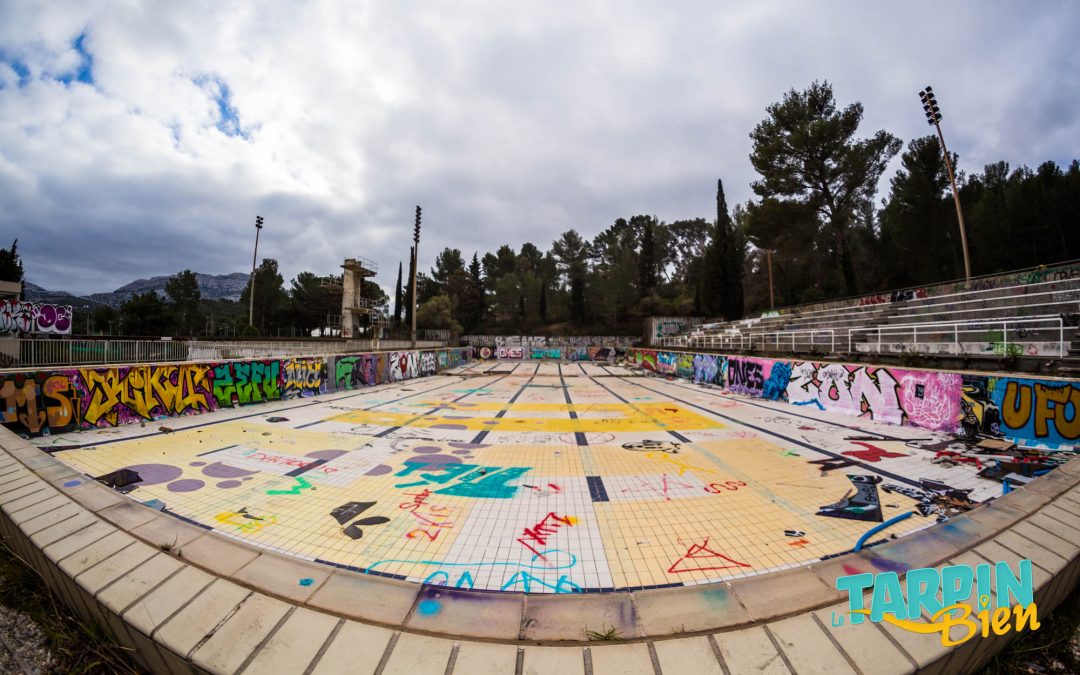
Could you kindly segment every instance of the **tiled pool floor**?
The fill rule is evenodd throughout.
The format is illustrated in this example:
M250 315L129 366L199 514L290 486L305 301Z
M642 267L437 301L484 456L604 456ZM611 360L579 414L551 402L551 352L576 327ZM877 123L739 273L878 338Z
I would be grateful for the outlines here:
M139 501L161 500L169 512L248 543L304 558L417 581L488 590L563 592L705 583L793 567L851 549L859 537L877 523L916 508L926 479L968 490L976 502L1000 493L1000 483L976 477L974 466L944 467L930 462L935 453L919 446L949 439L947 435L734 395L684 382L641 377L610 364L527 362L475 362L437 377L125 427L34 439L38 446L94 478L128 467L142 480L128 494ZM908 533L935 524L937 516L916 514L881 535Z

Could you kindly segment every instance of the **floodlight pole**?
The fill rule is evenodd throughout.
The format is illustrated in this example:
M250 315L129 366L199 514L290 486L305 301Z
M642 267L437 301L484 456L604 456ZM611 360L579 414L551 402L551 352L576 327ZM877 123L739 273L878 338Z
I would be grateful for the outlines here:
M942 149L954 199L960 231L965 273L965 287L971 283L971 267L964 219L962 213L961 205L950 157L945 142L940 124L942 117L932 87L928 85L920 94L929 125L935 126L940 145Z
M255 278L258 240L260 231L263 226L263 217L256 215L256 237L253 255L253 262L252 271L250 279L249 300L249 325L253 325L254 296L255 292Z
M411 287L412 285L411 339L412 349L416 349L417 343L417 279L418 257L418 246L420 234L421 212L421 207L417 204L416 209L414 232L414 246L412 250L413 259Z

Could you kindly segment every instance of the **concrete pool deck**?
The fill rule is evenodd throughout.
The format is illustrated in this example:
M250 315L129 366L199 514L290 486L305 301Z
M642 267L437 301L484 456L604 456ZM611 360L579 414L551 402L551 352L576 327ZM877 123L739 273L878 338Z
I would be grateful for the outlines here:
M964 672L995 652L1005 638L977 639L948 650L935 635L917 635L883 624L831 626L832 616L848 609L834 583L838 576L951 564L1032 560L1039 611L1047 612L1075 586L1080 537L1080 468L1075 461L1003 497L934 526L942 506L924 494L926 479L967 491L976 503L1000 493L1000 484L977 477L973 468L929 463L946 435L748 399L688 384L632 376L621 368L588 364L486 362L406 383L154 423L37 439L39 449L3 431L0 476L5 535L86 618L96 619L160 672L346 672L748 672ZM882 533L907 536L843 556L872 525L923 504L925 511ZM142 478L127 497L90 479L130 466ZM138 503L163 501L166 514Z

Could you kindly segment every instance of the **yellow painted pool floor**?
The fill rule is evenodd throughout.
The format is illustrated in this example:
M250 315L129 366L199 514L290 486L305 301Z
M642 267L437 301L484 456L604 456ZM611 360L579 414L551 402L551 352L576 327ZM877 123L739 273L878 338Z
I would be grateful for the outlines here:
M934 454L907 442L943 440L945 435L737 396L684 382L634 376L615 366L542 362L473 363L439 376L390 385L130 426L36 439L39 446L93 478L129 467L143 480L128 494L139 501L160 500L169 512L249 543L301 557L422 582L480 589L551 592L705 583L793 567L851 549L859 537L879 522L818 515L820 508L855 493L851 476L882 476L877 488L882 521L915 508L916 500L882 486L918 487L920 479L936 480L971 493L976 502L1000 492L1000 484L979 478L971 466L946 468L930 463ZM916 515L887 530L900 535L933 525L936 517ZM824 471L819 460L857 460L855 465Z

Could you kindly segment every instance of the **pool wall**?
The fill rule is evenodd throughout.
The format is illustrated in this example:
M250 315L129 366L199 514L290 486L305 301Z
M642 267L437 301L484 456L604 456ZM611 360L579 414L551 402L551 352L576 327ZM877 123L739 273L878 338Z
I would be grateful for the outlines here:
M30 437L158 420L171 417L199 414L231 406L242 406L312 396L329 391L353 389L432 375L471 360L472 347L429 350L378 352L310 357L292 357L203 362L74 367L33 370L0 371L0 421L13 432Z
M1011 375L922 370L844 363L789 360L632 348L626 357L642 369L658 374L721 387L730 392L886 422L960 434L972 439L997 438L1047 448L1071 448L1080 440L1080 382L1074 380L1016 377Z

